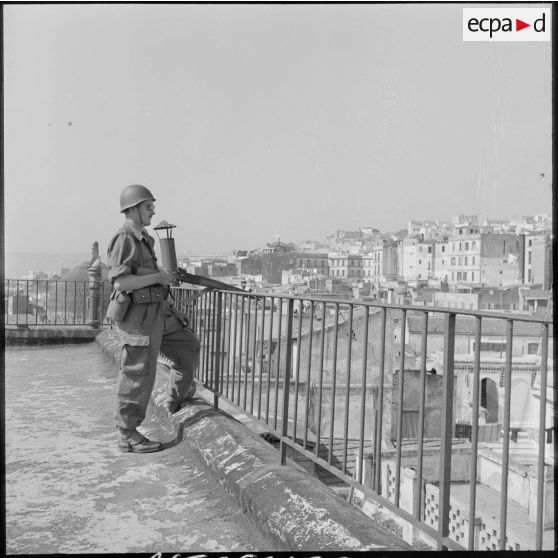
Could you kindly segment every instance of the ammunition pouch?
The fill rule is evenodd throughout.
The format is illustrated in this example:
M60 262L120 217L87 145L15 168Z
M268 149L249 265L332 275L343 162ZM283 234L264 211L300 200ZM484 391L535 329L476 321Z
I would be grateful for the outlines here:
M106 316L109 320L116 321L122 321L127 314L131 303L131 298L128 293L114 290L112 291L107 309Z
M132 291L130 294L133 302L137 304L142 304L154 302L162 302L166 299L168 290L161 285L151 285L153 286L146 287Z

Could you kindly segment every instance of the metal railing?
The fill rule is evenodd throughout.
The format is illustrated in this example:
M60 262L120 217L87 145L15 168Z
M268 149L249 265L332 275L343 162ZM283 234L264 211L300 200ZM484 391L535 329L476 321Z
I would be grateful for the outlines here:
M95 315L101 317L102 323L108 323L104 317L111 290L110 282L104 281L78 281L4 279L5 310L4 317L5 326L27 327L34 326L76 326L91 325L91 315L90 306L93 301L100 306Z
M546 441L553 424L553 394L549 384L549 342L552 338L552 322L535 316L385 304L369 302L217 291L194 291L178 288L173 290L177 306L189 315L191 325L202 343L198 379L213 392L215 407L222 397L260 421L279 439L279 459L311 460L316 471L357 489L436 541L438 548L463 549L541 549L548 520L552 483L552 445ZM521 429L528 440L532 462L528 468L536 510L531 503L532 541L518 541L508 527L508 508L521 497L510 491L509 475L521 470L510 443ZM488 469L500 479L495 487L501 498L493 514L499 516L498 526L479 509L477 495ZM506 339L505 359L481 353L481 339L495 332ZM529 336L540 335L540 356L523 357L527 327ZM532 412L520 417L512 406L512 390L515 403L528 396ZM451 493L458 485L467 487L467 504L455 502ZM492 426L496 437L487 443L479 433ZM471 439L458 438L463 421ZM470 331L463 332L465 322Z

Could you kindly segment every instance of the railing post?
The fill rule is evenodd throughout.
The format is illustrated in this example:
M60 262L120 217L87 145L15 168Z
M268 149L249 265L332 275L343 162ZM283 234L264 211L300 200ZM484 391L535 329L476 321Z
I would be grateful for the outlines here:
M443 381L442 410L440 461L439 474L439 507L438 530L438 543L439 549L445 549L444 540L449 534L449 518L451 475L452 442L453 432L453 404L454 382L454 359L456 315L452 313L447 315L445 319Z
M542 550L542 545L544 528L545 508L545 452L546 446L545 436L547 397L548 352L548 342L549 328L548 324L543 324L540 368L540 388L538 447L537 471L536 530L535 546L536 550Z
M294 301L291 297L288 301L287 315L286 348L283 401L282 406L282 423L281 434L282 438L280 444L280 465L286 465L286 456L287 444L284 443L284 439L288 433L289 399L290 380L291 376L292 358L292 338Z

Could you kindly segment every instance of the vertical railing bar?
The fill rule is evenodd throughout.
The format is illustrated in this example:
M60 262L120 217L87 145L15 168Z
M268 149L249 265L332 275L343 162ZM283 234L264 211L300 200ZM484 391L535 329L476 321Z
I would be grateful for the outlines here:
M38 312L39 306L39 286L40 280L38 280L34 283L36 284L35 305L35 323L37 326L38 322L38 318L39 310Z
M204 379L205 355L205 348L207 327L206 318L206 302L205 304L206 292L200 298L200 341L201 345L200 350L200 364L198 372L198 376L203 384Z
M321 322L322 330L320 342L320 353L319 376L318 399L317 424L316 431L316 445L315 452L316 456L319 456L319 449L321 434L322 403L323 391L323 370L324 358L325 336L326 327L325 320L325 301L322 304L322 309Z
M266 297L264 296L262 299L261 327L260 334L260 342L261 346L260 353L260 363L259 382L258 405L258 412L257 416L259 420L261 418L263 379L263 362L264 348L265 326Z
M29 281L26 281L26 304L25 321L26 325L28 325L29 305Z
M425 409L426 379L427 340L428 334L428 311L423 312L423 328L421 340L421 353L420 376L419 409L419 422L418 445L418 465L417 469L418 487L416 493L414 514L417 519L421 520L423 515L423 465L424 443Z
M58 283L56 280L55 285L55 315L54 324L56 325L57 324L57 320L58 300ZM83 295L84 305L85 303L86 298L85 295L85 288L84 291ZM83 318L83 322L85 322L85 308L84 306Z
M271 297L270 327L269 336L269 357L268 362L267 381L266 404L266 423L269 424L269 412L271 380L272 359L273 347L273 321L274 315L275 297Z
M511 402L512 357L513 329L513 319L507 320L507 338L504 393L504 430L501 484L500 517L500 550L505 550L507 537L507 519L509 460L510 430Z
M198 331L201 326L200 322L199 311L199 307L200 299L198 298L193 301L191 305L192 310L192 314L195 326ZM193 296L199 292L195 290L193 291L189 291L192 296ZM198 337L199 339L199 334Z
M77 311L77 282L74 281L74 318L73 322L75 326L76 323Z
M223 312L223 348L222 352L223 356L222 383L222 390L221 394L226 398L228 398L229 372L229 367L230 361L229 357L230 351L230 314L228 306L229 296L230 293L224 293ZM226 367L225 364L225 354L226 356Z
M377 400L378 406L376 410L376 416L374 460L374 488L378 495L382 494L381 485L381 465L382 457L381 453L382 449L381 443L383 435L383 405L384 391L385 359L386 329L387 310L384 306L381 310L380 335L379 373L378 392Z
M310 325L308 335L308 360L306 384L305 413L304 423L303 446L306 450L308 443L309 418L310 404L311 378L312 345L313 329L314 301L311 299L310 306Z
M239 368L238 375L237 398L237 403L240 408L241 396L242 372L242 357L243 349L244 327L244 316L245 300L245 296L241 294L241 305L240 324L240 328L239 332L240 336L238 345L240 354L239 355Z
M366 398L367 376L367 365L368 343L369 315L369 306L364 306L364 322L363 345L363 355L362 378L361 411L360 440L358 458L359 467L358 472L358 482L362 485L363 475L364 449L365 423L366 415Z
M19 284L19 280L16 280L15 298L16 304L16 309L15 316L16 314L15 323L19 325L19 302L20 296L19 292L20 292Z
M400 492L401 466L403 437L402 436L403 411L404 401L405 354L406 332L406 309L402 309L401 314L400 339L400 359L397 416L396 468L395 487L395 505L399 508Z
M234 323L234 338L232 348L232 365L231 394L230 398L233 403L234 401L235 390L236 372L236 351L237 343L238 321L238 307L239 295L234 294L234 298L235 302Z
M283 298L279 296L279 310L278 329L277 362L275 384L275 402L274 425L274 429L277 429L278 413L278 404L280 371L281 359L281 350L282 328L282 320ZM288 386L284 386L284 388L288 389Z
M211 365L211 361L210 357L211 351L211 345L212 327L213 325L211 321L212 305L211 296L212 298L212 291L208 291L205 298L206 308L205 307L206 319L206 339L205 354L206 352L204 375L204 382L209 388L209 376Z
M207 291L204 296L204 346L203 350L204 356L203 360L204 364L204 367L202 371L202 379L203 383L207 385L208 370L209 368L208 357L209 341L211 324L209 319L210 313L210 304L209 300L211 292Z
M219 295L221 295L221 323L220 336L221 340L220 347L220 370L219 383L220 381L219 395L224 397L225 373L225 355L228 354L226 350L226 339L227 317L227 309L226 305L227 301L227 293L219 291Z
M250 349L249 351L250 337L251 311L252 301L252 297L248 295L247 300L247 306L246 337L245 359L244 378L244 398L243 409L246 410L247 406L248 379L249 377L249 357Z
M67 286L68 282L66 280L64 283L64 324L67 324ZM94 300L90 300L91 304L93 301Z
M255 375L256 367L256 350L257 346L258 326L258 300L255 296L254 301L254 335L253 339L252 362L252 370L251 377L252 375L251 390L250 414L253 414L254 404L254 397L256 374Z
M300 368L301 346L302 318L303 313L302 310L302 300L299 300L299 307L297 341L296 348L297 346L296 367L296 377L294 401L293 431L293 441L296 442L298 415L299 392L300 376Z
M545 323L542 328L541 345L540 388L539 421L538 446L537 473L536 535L535 546L535 550L542 550L544 523L545 477L546 421L547 378L548 356L548 346L549 326ZM552 435L557 435L554 431Z
M45 303L46 321L48 325L50 323L49 314L48 302L49 280L45 281ZM77 295L75 296L76 300L77 300ZM17 301L17 296L16 297L16 303ZM16 289L16 293L17 295L17 290Z
M205 366L205 352L206 338L208 326L206 316L206 302L207 290L200 299L200 337L201 341L200 358L200 367L198 373L200 379L202 383L204 382L205 372L204 374Z
M87 321L87 302L88 298L87 294L88 290L88 282L84 282L83 285L83 323L84 325Z
M233 313L233 300L237 301L236 300L236 296L229 292L229 309L228 332L227 337L228 341L227 364L227 381L226 396L228 400L230 396L231 378L231 367L234 363L232 356L234 348L234 341L232 344L233 332L233 316L236 317L236 312Z
M329 449L328 462L331 466L333 457L333 442L334 432L335 410L336 388L337 364L338 333L339 331L339 303L335 303L335 317L334 340L333 345L332 368L332 390L330 414L330 428Z
M214 408L218 409L219 401L219 397L221 386L221 380L220 376L221 372L221 360L222 356L221 347L221 333L222 321L221 317L222 309L222 292L218 291L216 295L217 299L217 313L216 336L216 342L217 352L215 356L215 380L214 403Z
M476 508L477 461L478 443L478 432L480 400L480 352L482 325L482 320L481 316L476 316L475 343L473 366L473 392L472 415L471 454L472 459L471 466L469 504L469 522L468 545L468 550L475 550L475 530Z
M352 351L353 321L353 314L354 308L353 304L349 304L348 340L347 345L347 377L346 382L345 405L344 425L343 446L343 466L342 471L347 474L348 435L350 392L351 370Z
M217 298L218 294L217 291L212 291L212 319L213 323L212 327L211 364L211 384L213 389L215 390L216 382L216 364L218 347L217 338L218 317L217 306Z
M9 279L5 279L6 291L6 293L8 297L7 301L9 301L11 297L12 302L13 300L10 289L11 280ZM4 320L5 326L9 324L8 312L10 308L6 307L5 312ZM17 303L17 291L16 293L16 305ZM13 313L13 302L12 304L12 315Z
M208 300L207 313L208 341L206 349L207 356L206 377L205 383L211 388L212 388L211 382L212 360L213 343L214 329L213 312L214 308L213 299L213 291L209 290L207 296Z
M289 403L289 391L290 377L292 365L292 325L293 317L294 299L288 299L287 313L286 346L286 359L284 381L282 412L282 421L280 449L280 465L286 465L287 449L288 445L283 442L288 433Z
M444 538L449 537L449 519L451 476L451 461L453 428L453 403L454 381L454 359L456 314L450 313L445 315L444 336L443 392L442 397L442 411L440 461L439 500L438 535L438 549L445 549Z

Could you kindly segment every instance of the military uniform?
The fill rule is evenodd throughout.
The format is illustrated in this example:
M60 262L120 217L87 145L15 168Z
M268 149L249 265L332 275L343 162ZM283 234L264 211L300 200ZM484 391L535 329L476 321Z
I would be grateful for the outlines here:
M154 383L159 351L172 362L167 392L168 402L176 408L195 393L194 374L199 362L200 343L194 332L184 325L179 314L166 299L166 289L160 284L129 292L131 298L127 311L121 320L116 320L115 324L121 335L121 365L117 383L116 426L133 431L144 420ZM140 235L126 222L117 232L110 242L108 250L109 281L128 274L139 275L148 275L159 271L154 251L154 239L143 229Z

